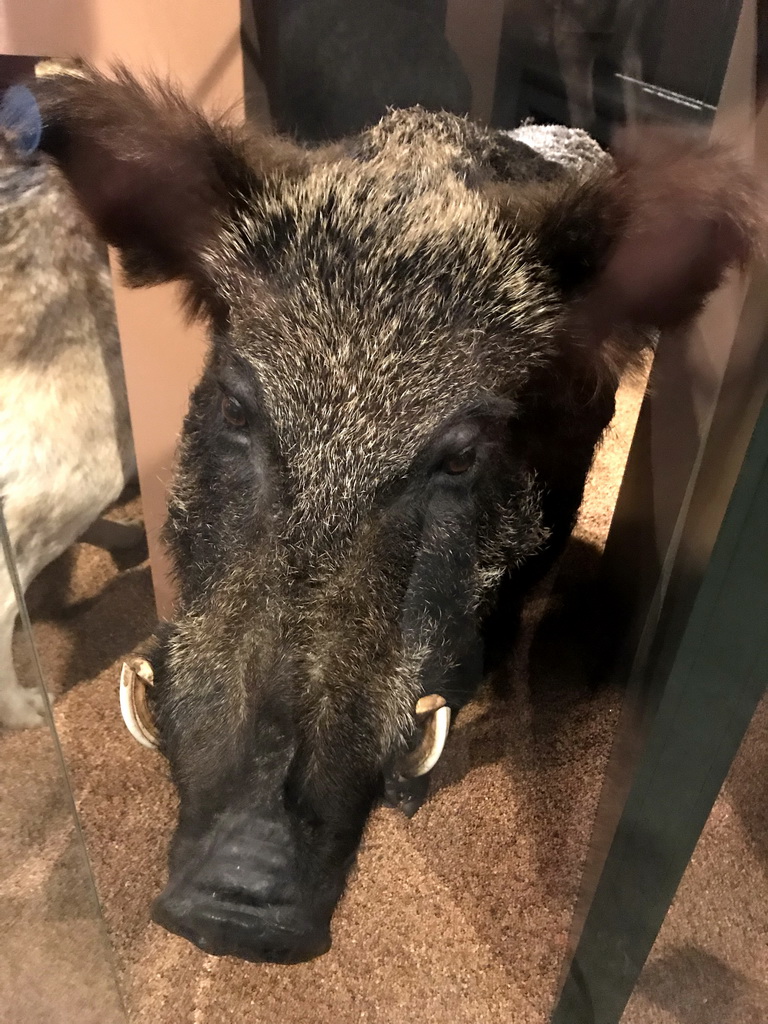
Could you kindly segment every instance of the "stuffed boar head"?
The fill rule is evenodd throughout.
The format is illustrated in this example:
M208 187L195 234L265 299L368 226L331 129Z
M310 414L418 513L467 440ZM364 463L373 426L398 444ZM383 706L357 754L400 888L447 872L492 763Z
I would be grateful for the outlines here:
M451 115L397 110L354 139L314 150L207 119L167 86L139 83L122 70L110 79L88 69L37 84L45 125L43 147L58 162L103 238L117 248L130 283L183 282L191 311L210 324L210 350L185 421L166 530L180 593L175 619L124 672L124 707L133 732L166 755L181 800L167 887L154 906L155 919L210 952L278 962L305 960L329 949L332 918L369 815L389 779L424 777L442 750L450 716L471 696L484 671L483 627L500 591L570 529L595 445L610 416L617 375L651 331L691 318L728 267L748 258L757 219L755 190L744 168L713 145L654 133L637 148L570 174L518 143Z

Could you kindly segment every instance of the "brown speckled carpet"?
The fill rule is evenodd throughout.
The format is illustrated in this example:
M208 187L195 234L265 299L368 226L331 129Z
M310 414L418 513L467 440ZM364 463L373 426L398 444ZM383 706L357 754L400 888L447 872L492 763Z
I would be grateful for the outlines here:
M55 718L69 767L130 1024L543 1024L549 1017L620 699L618 691L591 686L570 610L584 614L583 587L594 573L612 511L637 411L640 386L624 387L614 429L596 461L578 529L552 594L544 587L527 611L525 638L512 672L510 699L502 704L486 695L463 715L435 775L432 797L412 821L386 808L375 814L347 896L335 918L333 950L319 961L294 967L259 966L210 957L148 922L148 905L164 882L166 848L176 803L162 759L136 746L121 723L116 695L119 660L153 628L153 607L147 563L117 565L110 554L79 544L39 579L30 598L43 670L56 697ZM764 708L756 720L713 814L625 1020L632 1024L768 1024L768 714ZM100 934L81 904L73 910L76 850L50 776L50 741L40 733L0 734L0 783L6 821L0 844L0 931L8 927L0 965L0 1021L21 1024L111 1024L114 1008L95 970L90 992L72 983L73 965L101 958ZM52 1014L44 995L57 985L60 993Z

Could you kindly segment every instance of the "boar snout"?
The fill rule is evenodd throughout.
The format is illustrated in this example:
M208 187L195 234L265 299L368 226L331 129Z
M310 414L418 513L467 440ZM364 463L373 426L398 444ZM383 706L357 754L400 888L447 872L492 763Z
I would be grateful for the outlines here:
M330 921L343 887L348 857L331 876L325 871L321 888L310 884L294 839L289 819L269 819L244 811L224 811L208 834L191 842L177 839L184 848L183 857L173 857L169 883L153 905L152 918L157 924L187 939L209 954L234 956L250 961L289 964L313 959L330 950Z
M345 776L335 796L323 796L320 784L311 785L294 722L283 714L282 703L261 705L257 722L245 729L248 739L234 784L226 773L190 788L188 778L180 776L181 811L169 858L169 881L153 905L152 920L208 953L259 962L293 964L316 958L331 949L331 920L353 864L367 817L385 781L373 773L367 781L358 774ZM158 690L167 696L172 685L161 659L154 663L135 655L124 664L120 684L121 708L130 732L143 746L167 749L168 738L153 717L153 706ZM414 709L414 727L409 746L388 764L388 771L405 787L411 779L426 778L442 752L450 728L451 712L444 697L433 693L419 698ZM185 733L179 730L170 738L171 748Z

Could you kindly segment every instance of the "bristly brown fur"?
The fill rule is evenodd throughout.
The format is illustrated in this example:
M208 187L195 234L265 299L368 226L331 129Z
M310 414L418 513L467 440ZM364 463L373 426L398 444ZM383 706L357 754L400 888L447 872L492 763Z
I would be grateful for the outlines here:
M295 821L314 821L307 873L334 872L354 848L387 769L413 737L415 701L423 691L441 693L458 710L480 682L491 621L512 633L515 603L564 546L573 525L595 448L610 420L619 373L646 349L654 332L692 317L729 268L747 260L764 217L753 180L730 155L709 144L659 134L579 177L553 171L532 150L455 116L416 109L395 111L355 139L314 151L209 120L156 80L144 87L122 68L112 80L96 73L51 79L37 89L46 122L43 146L56 157L81 203L106 239L119 249L131 282L184 281L192 310L205 310L212 322L211 351L185 423L167 526L181 592L179 616L153 647L155 708L162 740L181 793L183 831L213 829L222 807L238 806L275 820L278 794Z

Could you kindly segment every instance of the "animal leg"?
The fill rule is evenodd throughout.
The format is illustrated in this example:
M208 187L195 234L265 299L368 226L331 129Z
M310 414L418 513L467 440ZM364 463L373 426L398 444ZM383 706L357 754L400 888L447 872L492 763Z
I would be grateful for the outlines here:
M593 76L594 72L595 53L590 37L573 17L565 11L556 13L554 28L554 44L565 85L571 126L589 130L593 128L595 120Z
M140 520L132 520L120 521L110 520L100 517L80 536L80 541L111 551L129 550L143 541L144 537L144 523Z
M38 688L28 688L21 685L15 671L12 655L12 638L17 611L9 576L4 566L0 566L0 726L11 728L39 727L45 723L45 698Z

